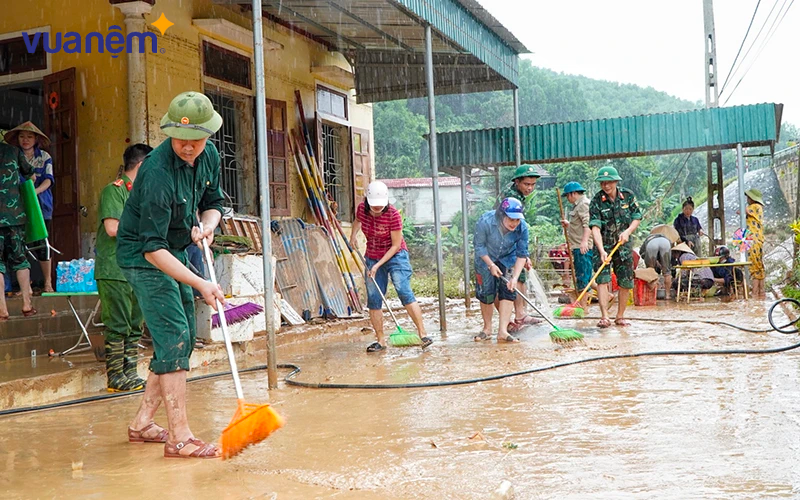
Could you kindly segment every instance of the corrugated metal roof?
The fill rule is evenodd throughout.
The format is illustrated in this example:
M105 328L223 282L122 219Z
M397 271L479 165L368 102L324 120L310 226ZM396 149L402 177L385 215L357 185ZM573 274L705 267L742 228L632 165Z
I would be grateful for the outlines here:
M425 177L423 178L411 178L389 179L378 179L382 182L386 184L389 189L413 188L428 188L432 187L432 177ZM460 186L461 182L459 177L454 177L442 176L437 178L439 179L438 185L441 187L447 187Z
M518 54L530 52L512 34L474 0L360 0L356 2L341 0L262 0L264 15L348 56L354 64L356 94L359 102L378 102L426 95L423 55L425 51L425 24L432 25L436 89L437 94L477 92L515 88L518 80ZM249 4L251 0L212 0L218 4Z
M523 162L552 163L570 161L639 156L733 148L739 143L746 147L755 146L774 146L778 139L783 105L766 103L725 108L711 108L682 112L526 126L520 129L521 154ZM504 128L445 133L437 133L440 170L450 172L463 166L489 166L510 165L514 163L514 128Z

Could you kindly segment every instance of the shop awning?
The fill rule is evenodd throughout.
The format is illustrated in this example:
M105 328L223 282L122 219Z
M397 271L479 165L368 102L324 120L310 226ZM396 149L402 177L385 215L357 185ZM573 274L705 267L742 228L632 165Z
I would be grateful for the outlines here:
M424 65L425 41L425 26L429 24L433 29L434 82L437 95L514 89L518 80L518 54L530 52L475 0L266 0L262 2L265 17L291 28L346 56L354 67L357 102L378 102L426 96ZM213 0L218 4L249 4L251 0Z

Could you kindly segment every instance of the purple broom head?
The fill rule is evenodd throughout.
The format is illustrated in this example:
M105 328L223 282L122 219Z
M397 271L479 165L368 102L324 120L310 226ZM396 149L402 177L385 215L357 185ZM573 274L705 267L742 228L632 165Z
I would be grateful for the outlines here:
M230 325L244 321L251 317L255 316L262 312L264 309L261 305L251 302L247 302L240 305L234 306L226 306L225 313L226 322ZM220 325L219 313L215 313L212 317L212 328L218 328Z

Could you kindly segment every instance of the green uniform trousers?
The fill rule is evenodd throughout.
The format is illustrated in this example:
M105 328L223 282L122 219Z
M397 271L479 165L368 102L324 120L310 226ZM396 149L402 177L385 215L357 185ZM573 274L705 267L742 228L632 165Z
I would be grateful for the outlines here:
M597 284L606 284L611 282L611 268L616 273L617 283L620 288L633 289L634 285L634 260L630 241L620 247L612 257L610 265L605 267L595 280ZM598 250L592 253L593 268L596 272L602 264ZM613 246L604 249L609 254Z
M149 368L155 375L190 369L189 359L194 348L196 337L196 323L192 288L175 280L161 271L154 268L122 268L123 273L130 284L138 300L153 341L154 353Z
M122 341L133 343L138 342L142 334L143 316L137 299L130 285L126 281L97 279L98 291L102 306L101 319L105 326L105 338L112 343Z

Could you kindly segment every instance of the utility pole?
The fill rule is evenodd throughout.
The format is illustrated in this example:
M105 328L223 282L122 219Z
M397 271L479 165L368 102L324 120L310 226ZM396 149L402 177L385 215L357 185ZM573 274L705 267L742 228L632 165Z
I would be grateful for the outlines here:
M725 243L724 188L724 181L722 167L722 151L707 151L707 190L708 220L709 254L713 255L715 247ZM706 96L705 105L706 109L718 107L718 101L719 91L717 83L717 72L716 43L713 10L713 0L703 0L705 69L705 92Z

